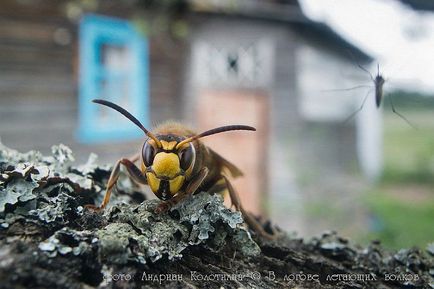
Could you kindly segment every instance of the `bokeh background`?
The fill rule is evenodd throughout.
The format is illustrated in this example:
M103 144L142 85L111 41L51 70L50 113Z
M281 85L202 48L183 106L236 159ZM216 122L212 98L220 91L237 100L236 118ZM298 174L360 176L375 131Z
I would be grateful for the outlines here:
M223 125L238 123L256 126L257 132L233 132L205 138L204 142L243 170L246 176L234 181L246 207L253 212L267 216L284 229L305 237L317 235L325 230L335 230L360 242L378 239L390 247L424 246L434 240L434 70L434 5L428 1L396 0L343 1L333 0L227 0L223 1L139 0L82 0L60 1L38 0L5 0L0 2L0 137L3 144L20 151L37 150L47 154L53 144L64 143L72 148L77 162L85 162L92 151L98 154L100 163L112 163L139 150L145 137L137 127L116 113L91 103L92 98L102 98L118 103L136 116L150 129L165 120L177 120L200 131ZM377 109L375 105L372 78L379 73L386 78L383 106ZM348 119L361 105L367 95L365 106L352 118ZM391 99L395 108L409 123L391 110Z

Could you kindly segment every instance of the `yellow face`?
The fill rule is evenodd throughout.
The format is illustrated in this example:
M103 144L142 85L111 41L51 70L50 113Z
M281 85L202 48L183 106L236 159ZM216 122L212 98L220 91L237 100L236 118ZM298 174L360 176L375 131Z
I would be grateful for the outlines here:
M142 170L146 175L148 183L151 189L158 198L164 200L168 200L175 196L183 187L186 179L191 175L195 160L195 150L193 144L189 143L179 149L175 149L177 144L183 139L173 135L164 135L158 137L162 147L157 147L156 143L152 140L148 140L144 145L142 152Z

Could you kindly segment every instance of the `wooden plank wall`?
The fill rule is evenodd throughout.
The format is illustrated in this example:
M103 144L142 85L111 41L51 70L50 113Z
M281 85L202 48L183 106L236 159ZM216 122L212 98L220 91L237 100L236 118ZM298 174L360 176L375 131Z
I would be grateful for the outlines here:
M73 131L75 124L76 107L75 102L75 90L72 65L73 53L73 39L75 32L70 24L60 16L54 5L50 5L43 1L32 7L20 4L15 1L4 1L0 5L0 136L5 144L20 150L27 150L32 148L46 150L50 143L67 142L73 140L68 132ZM56 43L55 36L59 31L68 34L71 38L69 43L60 44Z
M0 3L0 139L6 145L21 151L36 149L48 154L52 144L65 143L75 151L76 160L83 162L91 152L96 152L100 157L101 162L112 162L121 157L130 155L138 150L142 140L94 145L79 144L75 137L77 122L77 72L78 62L77 39L77 25L67 19L62 11L64 2L43 0L27 1L5 0ZM182 41L172 41L163 35L150 40L151 121L156 123L169 118L177 119L181 116L180 99L183 77L183 59L186 44ZM101 8L100 14L123 16L128 19L131 9L108 5ZM70 37L70 43L55 41L60 32L60 37Z

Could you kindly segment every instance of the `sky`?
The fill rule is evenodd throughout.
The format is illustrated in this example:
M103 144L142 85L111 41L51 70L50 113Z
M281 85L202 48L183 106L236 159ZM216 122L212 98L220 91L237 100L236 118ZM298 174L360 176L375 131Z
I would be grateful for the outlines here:
M369 68L372 74L376 74L376 63L380 64L380 71L387 80L389 89L404 89L434 95L434 12L417 12L395 0L299 0L303 11L310 19L328 24L334 30L344 38L375 58L376 62Z

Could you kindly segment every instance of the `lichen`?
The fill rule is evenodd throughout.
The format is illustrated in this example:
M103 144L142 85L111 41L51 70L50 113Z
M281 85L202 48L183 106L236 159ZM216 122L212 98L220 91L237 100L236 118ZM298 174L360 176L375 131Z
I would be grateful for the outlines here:
M33 190L38 186L36 183L26 181L22 178L26 175L16 174L17 170L13 170L11 171L7 171L3 174L8 176L7 178L9 181L7 186L0 187L0 213L4 213L6 204L14 205L19 201L24 202L32 200L37 197L33 194Z
M6 215L20 215L29 217L47 224L57 222L56 226L63 225L69 222L72 217L80 216L85 202L89 202L101 192L105 181L110 172L108 167L99 167L95 164L96 156L91 155L87 164L77 167L72 166L74 158L70 149L62 144L52 147L52 155L44 156L35 150L25 153L19 153L0 144L0 227L9 227L8 220L14 220L10 216L6 219Z
M114 206L107 214L108 221L113 222L97 232L100 242L100 256L112 262L122 264L131 260L143 263L149 260L154 263L165 256L170 260L182 258L182 253L187 247L201 244L217 251L222 247L229 244L239 244L243 254L250 256L258 255L260 251L258 246L252 239L250 235L243 225L243 221L239 212L232 211L225 207L221 198L204 192L188 199L176 206L167 214L155 214L154 209L159 201L149 200L138 206L118 205ZM218 236L221 241L217 242L212 241L214 236Z
M96 164L97 156L91 153L86 164L74 167L72 150L63 145L52 147L52 155L44 156L37 152L19 153L2 146L0 152L1 181L0 186L0 228L7 228L14 223L24 219L19 216L38 223L53 231L52 234L38 245L39 249L50 257L54 257L58 255L79 254L92 244L97 250L100 258L114 264L124 264L128 262L151 263L165 258L169 261L182 258L182 252L190 246L202 245L216 252L228 244L238 247L243 254L253 256L259 254L260 250L243 224L242 215L225 207L221 197L203 192L189 198L175 206L169 213L161 214L153 213L159 200L149 200L139 205L120 204L116 199L121 199L118 194L113 194L111 208L102 214L84 210L85 203L98 202L103 197L105 184L110 173L108 165L101 167ZM118 191L133 193L135 188L132 182L123 175L119 181ZM66 226L79 223L82 230L72 229Z
M203 192L188 198L164 214L155 214L154 210L160 201L153 199L139 204L137 187L122 173L116 191L112 196L111 207L101 212L94 212L83 208L87 204L100 202L105 192L104 188L110 173L110 167L96 165L96 155L91 155L85 165L74 166L72 152L64 146L55 146L51 156L44 156L38 152L19 153L0 145L0 279L4 288L177 288L386 288L434 288L434 245L430 244L425 250L414 248L391 252L383 248L377 241L364 248L356 245L333 232L305 241L283 234L281 238L271 241L256 235L253 242L240 213L226 208L221 197ZM326 279L331 274L361 274L377 278L340 282ZM319 275L319 280L307 281L290 277L293 273L302 275L309 274ZM216 276L204 282L194 277ZM384 276L395 273L396 279L386 280Z
M95 234L92 232L87 230L79 231L68 228L63 228L58 231L47 239L39 243L38 248L49 256L54 257L58 255L66 255L71 254L77 256L82 255L91 251L92 246L96 246L97 239L95 238Z

